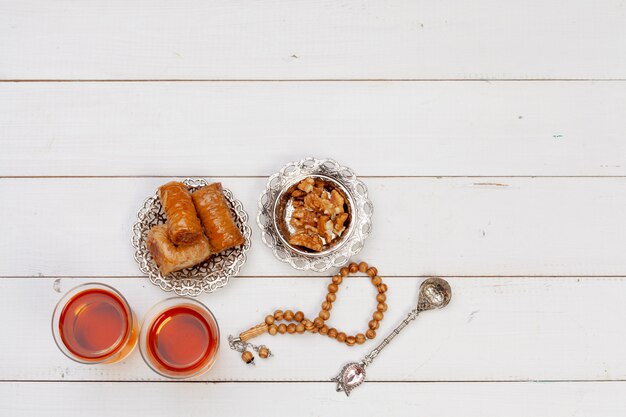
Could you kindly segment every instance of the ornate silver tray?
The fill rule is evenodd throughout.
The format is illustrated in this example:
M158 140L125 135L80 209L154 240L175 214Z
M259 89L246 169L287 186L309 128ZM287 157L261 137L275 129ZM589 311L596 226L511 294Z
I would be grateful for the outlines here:
M290 265L299 270L311 270L319 272L346 264L352 256L356 255L362 248L365 240L371 232L371 219L373 212L373 204L368 198L367 188L362 181L358 180L351 169L343 166L331 159L318 159L309 157L300 161L292 162L286 165L277 173L268 178L266 187L259 199L258 206L257 223L261 231L263 242L270 248L277 259ZM278 208L286 192L301 180L309 176L317 177L334 182L346 196L351 214L350 226L345 235L337 244L322 252L316 253L306 252L290 245L281 231L280 222L285 220L279 215L285 210Z
M247 224L248 216L239 200L235 199L231 191L223 188L225 198L230 207L235 222L245 238L246 242L242 246L229 249L214 255L206 261L195 266L171 273L166 276L162 276L148 249L146 240L148 232L154 225L166 223L166 218L160 200L157 194L146 199L142 207L138 212L138 220L133 226L132 243L135 249L134 257L143 273L147 274L151 282L165 291L173 291L180 296L196 296L204 292L212 292L226 285L230 277L237 275L241 267L246 262L246 254L251 244L251 229ZM192 192L201 187L210 184L206 180L198 178L188 178L181 181Z

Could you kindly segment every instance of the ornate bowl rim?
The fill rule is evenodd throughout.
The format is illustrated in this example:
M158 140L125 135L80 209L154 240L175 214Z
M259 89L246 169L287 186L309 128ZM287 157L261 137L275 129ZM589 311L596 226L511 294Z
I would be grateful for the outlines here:
M302 160L288 163L277 173L269 177L265 189L261 194L258 201L257 223L261 231L261 236L264 244L270 248L276 258L282 262L289 263L294 269L322 272L332 267L338 267L347 263L351 257L359 253L363 246L365 240L371 233L372 223L373 205L368 196L367 188L363 182L359 180L351 169L341 165L333 159L317 159L310 156ZM342 242L326 251L316 254L306 253L290 246L281 235L276 225L275 208L277 201L284 192L296 182L309 176L319 176L331 178L347 191L352 209L351 231Z
M337 250L346 243L353 232L354 229L351 224L347 229L345 234L341 237L339 241L332 246L320 252L308 252L300 249L289 244L283 233L278 232L277 234L284 245L289 246L291 250L305 256L313 258L321 257L329 253L334 250ZM288 190L293 186L303 179L296 177L287 182L282 190L277 195L273 205L274 215L274 226L278 231L278 223L283 219L278 219L276 215L280 201ZM350 193L346 190L344 186L333 178L323 174L312 174L308 176L322 179L333 183L341 192L341 193L346 195L347 202L350 207L354 206Z

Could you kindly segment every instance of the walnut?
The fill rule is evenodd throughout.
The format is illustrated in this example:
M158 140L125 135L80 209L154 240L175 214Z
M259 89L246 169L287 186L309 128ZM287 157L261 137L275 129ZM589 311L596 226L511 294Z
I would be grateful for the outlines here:
M322 251L326 245L330 245L344 233L349 216L345 211L345 197L331 185L327 184L324 180L308 177L298 183L291 195L291 203L294 210L289 223L296 231L289 237L289 243L296 246L302 246L314 251Z
M327 241L325 242L331 242L333 239L333 223L329 216L323 215L318 218L317 232Z
M299 207L292 212L292 217L290 223L294 228L299 229L303 229L305 225L315 226L317 225L318 219L315 213L306 209L305 207Z
M304 193L309 193L313 191L314 185L314 179L310 177L307 177L298 184L297 187L300 190L306 192Z
M312 193L314 194L321 197L324 195L322 194L326 192L323 186L317 186L317 185L313 188Z
M336 217L334 226L334 230L337 234L341 235L345 229L345 228L344 224L348 217L348 213L344 213Z
M329 201L331 200L324 199L312 193L310 193L304 198L304 202L305 206L313 210L320 211L327 215L330 215L334 213L334 205Z
M335 207L335 214L339 214L344 213L344 206L345 200L337 190L332 190L330 199L331 201Z
M322 251L323 247L323 242L319 235L314 234L306 232L298 232L291 235L289 242L292 245L305 247L317 252Z
M304 226L304 230L312 233L315 234L319 231L318 230L317 226L308 225L308 224Z

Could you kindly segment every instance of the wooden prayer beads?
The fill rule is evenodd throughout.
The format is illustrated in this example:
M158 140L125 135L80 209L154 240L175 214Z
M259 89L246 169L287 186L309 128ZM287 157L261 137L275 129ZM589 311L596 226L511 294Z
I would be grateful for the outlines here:
M367 339L374 339L380 322L384 318L384 314L387 310L386 298L387 286L379 275L377 268L370 266L365 262L356 263L352 262L346 267L342 267L337 274L332 277L332 281L328 286L328 293L321 305L321 310L313 320L308 319L302 311L282 310L278 309L272 314L266 316L264 322L240 334L238 339L231 343L231 348L236 349L237 344L247 344L248 340L266 332L273 336L279 334L301 334L307 332L316 333L336 340L349 346L364 344ZM333 327L329 328L326 324L331 315L332 305L336 300L339 287L347 276L358 272L366 273L377 291L376 298L377 306L364 332L353 335L348 335ZM269 350L263 346L263 351L259 350L259 356L264 358L269 356ZM247 354L243 360L247 363L252 363Z

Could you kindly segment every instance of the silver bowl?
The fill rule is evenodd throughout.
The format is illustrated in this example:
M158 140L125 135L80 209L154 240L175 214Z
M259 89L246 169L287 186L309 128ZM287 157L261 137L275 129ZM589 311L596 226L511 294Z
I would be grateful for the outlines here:
M166 217L157 193L145 200L143 206L138 212L138 220L133 226L132 243L135 249L134 257L139 265L140 270L148 276L151 282L165 291L172 291L181 296L196 296L204 292L210 293L226 285L231 277L237 275L241 267L246 262L246 253L249 249L251 244L251 229L247 224L248 216L239 200L235 199L231 191L224 188L223 192L237 226L245 238L245 244L232 248L211 256L208 260L189 268L174 272L164 276L160 272L147 247L147 235L152 226L166 223ZM192 192L201 187L210 184L206 180L199 178L188 178L181 181Z
M319 272L344 265L363 248L364 240L371 234L373 205L368 198L367 188L355 175L351 169L343 166L331 159L318 159L310 157L285 165L280 171L269 178L266 187L259 199L259 211L257 217L257 222L261 230L262 240L272 251L277 259L299 270L311 270ZM291 190L302 180L307 177L320 178L332 184L345 198L350 216L346 231L340 239L321 252L314 252L290 245L287 236L287 225L290 214L285 210Z

